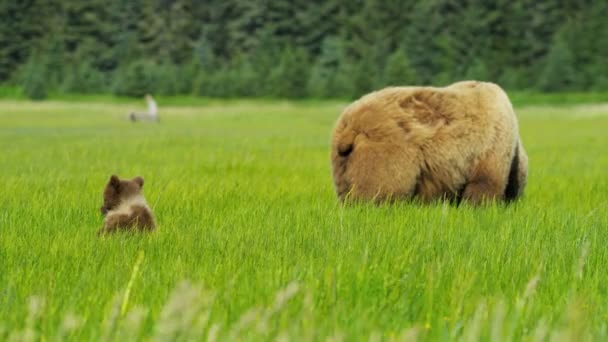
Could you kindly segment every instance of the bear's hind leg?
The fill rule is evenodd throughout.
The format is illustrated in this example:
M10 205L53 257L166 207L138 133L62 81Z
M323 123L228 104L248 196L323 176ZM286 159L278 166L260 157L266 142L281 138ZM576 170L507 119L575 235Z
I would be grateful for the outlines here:
M521 144L521 142L519 142L515 149L515 153L511 162L507 185L505 191L505 201L513 201L520 197L523 193L527 180L528 159L526 153Z
M473 179L466 184L463 194L462 199L472 204L478 205L487 202L491 202L495 200L502 199L503 195L498 183L491 179L484 176L480 176L474 179Z
M462 199L472 204L477 205L498 200L504 200L505 189L509 171L511 158L506 157L504 158L498 158L494 154L479 162L475 168L472 175L464 187L462 195ZM509 160L508 164L504 160Z

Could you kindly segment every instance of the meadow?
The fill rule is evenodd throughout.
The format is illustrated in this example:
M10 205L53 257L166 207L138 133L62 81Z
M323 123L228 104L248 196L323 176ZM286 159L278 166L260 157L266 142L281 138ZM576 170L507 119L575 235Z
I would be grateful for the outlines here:
M239 100L225 101L159 101L161 124L130 123L126 113L143 106L142 102L90 99L57 99L43 102L3 99L0 103L0 340L106 340L461 340L608 340L608 311L608 104L516 104L523 140L530 159L530 177L524 198L513 204L476 208L439 203L428 206L405 203L390 205L339 205L333 192L328 151L330 131L345 102ZM159 230L152 235L120 234L99 239L103 187L113 172L123 177L144 176L144 193L156 214Z

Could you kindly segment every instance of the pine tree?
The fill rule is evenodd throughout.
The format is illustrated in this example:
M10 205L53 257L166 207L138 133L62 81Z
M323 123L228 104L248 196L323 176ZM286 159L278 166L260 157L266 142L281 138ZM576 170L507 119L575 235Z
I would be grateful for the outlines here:
M108 35L109 44L111 47L107 52L109 62L103 66L102 71L112 72L120 68L124 68L131 62L138 58L142 55L140 44L141 36L138 29L138 25L143 19L141 8L142 4L142 0L133 0L129 1L111 1L107 3L108 19L112 24L108 25L110 33Z
M22 66L26 65L35 51L39 51L43 44L54 30L50 30L54 27L53 22L57 16L57 7L61 7L55 1L51 1L33 0L34 1L0 1L0 83L8 81L13 77L18 78L15 72Z
M483 60L480 59L476 59L469 65L465 73L465 79L470 80L487 81L491 81L489 74L489 70Z
M576 84L573 84L573 88L580 89L605 89L608 81L608 66L606 62L606 56L608 56L608 22L606 19L606 13L608 13L608 3L604 1L596 2L574 13L572 20L568 22L568 35L567 39L570 50L573 55L575 65L577 66L576 80Z
M23 90L26 96L33 100L42 100L46 98L48 94L47 74L46 61L37 53L33 53L25 67L23 78Z
M114 86L114 93L117 95L136 97L140 97L148 93L155 94L159 89L159 78L157 73L159 67L155 62L144 60L138 60L130 64L125 68L119 71Z
M303 50L289 47L290 48L285 49L282 55L280 64L273 72L270 76L271 83L274 88L272 95L279 97L294 98L301 98L306 96L307 86L309 74L307 57Z
M604 60L608 54L608 21L604 18L608 8L606 1L510 0L424 1L376 0L298 0L287 2L260 0L207 0L203 2L191 0L159 1L138 0L109 2L101 0L81 2L58 0L0 1L0 84L26 85L24 75L34 51L47 65L44 86L48 91L117 91L140 65L155 65L145 73L157 83L146 85L167 94L200 93L218 96L280 96L355 97L387 84L443 84L466 78L496 81L511 89L600 90L608 88L607 64ZM303 57L294 70L288 70L288 50ZM398 49L405 51L409 67L399 66L402 62L391 58ZM410 69L413 75L397 76L406 70ZM34 89L32 81L28 77L28 88ZM569 65L577 65L573 73Z
M379 74L378 69L373 62L371 58L367 57L363 57L358 63L356 63L354 72L352 76L353 80L353 97L359 97L363 95L372 91L382 83L382 80L378 80L377 74Z
M260 92L258 85L260 84L264 77L256 72L255 68L251 64L246 58L239 58L232 69L232 77L234 85L234 95L238 97L250 97L264 94Z
M344 45L341 40L336 37L326 37L323 42L320 55L312 67L311 74L307 87L308 93L316 97L325 97L346 96L343 94L339 95L335 93L344 91L339 89L344 87L340 85L343 77L339 75L340 69L340 65L345 63L344 49Z
M539 89L545 91L561 91L572 90L577 80L577 71L575 62L575 58L569 46L568 37L570 26L567 25L555 35L551 49L545 59L545 64L538 82Z
M62 91L69 93L83 94L92 93L103 93L106 89L106 78L104 74L98 70L95 69L90 63L86 61L82 63L73 65L67 70L67 75L62 85Z
M412 10L409 22L406 31L402 39L402 44L407 50L410 57L410 62L418 77L421 84L431 84L441 70L441 54L442 48L439 43L440 33L445 24L445 18L440 11L441 3L437 1L421 1L416 3Z
M398 49L392 54L388 58L384 72L384 85L389 86L415 85L418 82L414 71L409 62L408 57L403 49Z
M323 66L319 63L315 63L311 69L310 77L307 84L307 92L308 96L315 98L323 98L328 96L328 86L329 76Z

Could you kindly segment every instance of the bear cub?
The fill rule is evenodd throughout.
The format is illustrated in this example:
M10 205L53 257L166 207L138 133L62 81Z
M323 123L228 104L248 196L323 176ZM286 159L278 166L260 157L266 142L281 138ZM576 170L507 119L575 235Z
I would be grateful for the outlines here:
M103 192L104 201L103 205L100 209L104 219L103 226L97 235L114 232L120 230L151 231L155 229L155 222L153 214L144 197L142 191L144 180L139 176L129 180L120 180L117 175L112 175Z

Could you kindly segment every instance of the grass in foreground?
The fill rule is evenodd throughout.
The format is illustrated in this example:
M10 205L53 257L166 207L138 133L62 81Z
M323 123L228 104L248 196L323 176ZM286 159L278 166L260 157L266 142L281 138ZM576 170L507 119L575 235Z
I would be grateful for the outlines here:
M546 106L518 108L522 134L530 159L530 177L525 199L513 205L479 208L401 204L389 206L338 206L333 193L328 160L329 132L342 106L333 102L304 105L282 102L247 102L213 103L192 107L163 107L161 125L131 123L125 119L133 105L121 104L50 102L36 103L3 100L0 109L0 340L33 338L87 340L162 339L317 339L467 339L570 339L607 339L608 232L608 106L596 105L562 108ZM124 234L102 239L94 235L100 224L101 190L112 172L125 177L141 175L146 179L145 193L157 216L159 232L149 236Z

